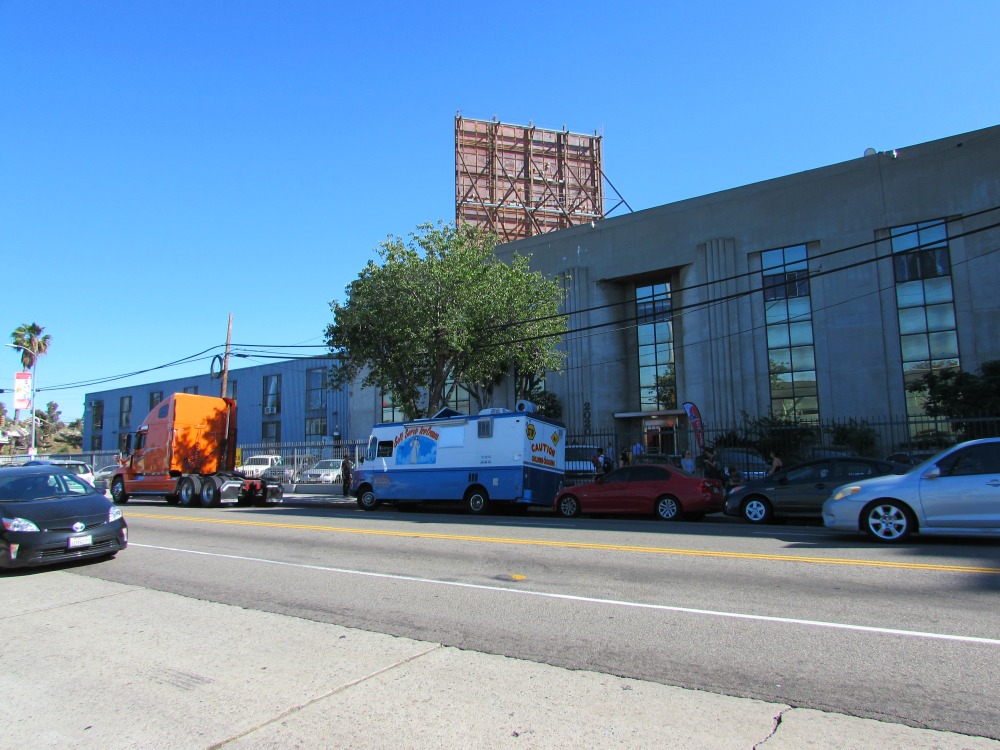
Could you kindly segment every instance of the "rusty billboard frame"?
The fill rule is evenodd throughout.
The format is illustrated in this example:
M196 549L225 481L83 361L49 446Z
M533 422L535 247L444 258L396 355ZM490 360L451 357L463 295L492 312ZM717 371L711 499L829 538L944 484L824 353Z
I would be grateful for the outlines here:
M577 133L502 123L495 118L491 121L464 118L459 114L455 117L456 221L487 227L506 242L604 218L602 154L602 136Z

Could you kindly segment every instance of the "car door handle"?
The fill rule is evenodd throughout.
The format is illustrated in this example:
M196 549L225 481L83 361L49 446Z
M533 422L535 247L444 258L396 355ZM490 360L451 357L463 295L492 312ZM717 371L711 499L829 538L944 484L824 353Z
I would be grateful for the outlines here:
M1000 487L1000 480L996 479L987 482L988 487L989 486L996 487Z

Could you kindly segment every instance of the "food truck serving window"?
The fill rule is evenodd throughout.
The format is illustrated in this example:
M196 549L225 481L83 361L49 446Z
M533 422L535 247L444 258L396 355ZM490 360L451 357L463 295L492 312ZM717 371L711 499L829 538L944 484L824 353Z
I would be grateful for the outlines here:
M393 441L379 441L377 447L377 452L376 457L391 457L393 453Z

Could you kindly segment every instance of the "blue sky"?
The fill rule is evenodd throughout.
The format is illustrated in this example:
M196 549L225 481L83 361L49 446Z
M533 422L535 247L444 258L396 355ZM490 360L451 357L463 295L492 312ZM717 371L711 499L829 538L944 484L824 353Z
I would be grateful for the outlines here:
M56 400L66 420L82 416L85 392L207 372L207 359L81 389L59 386L157 367L223 344L231 312L234 344L321 345L330 309L388 234L405 236L422 222L454 219L454 115L602 134L605 173L636 210L860 157L866 147L887 150L1000 124L1000 2L934 2L676 2L511 4L268 2L260 0L94 0L87 2L0 0L0 245L5 271L0 304L0 334L35 321L53 337L50 353L37 364L38 407ZM0 359L0 396L10 409L18 352L8 348Z

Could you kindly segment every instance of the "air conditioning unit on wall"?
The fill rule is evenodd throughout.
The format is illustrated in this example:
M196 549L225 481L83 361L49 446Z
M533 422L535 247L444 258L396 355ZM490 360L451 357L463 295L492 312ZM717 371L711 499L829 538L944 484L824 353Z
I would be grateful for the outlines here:
M272 415L277 413L277 411L276 407L265 407L264 410L264 414L267 415Z

